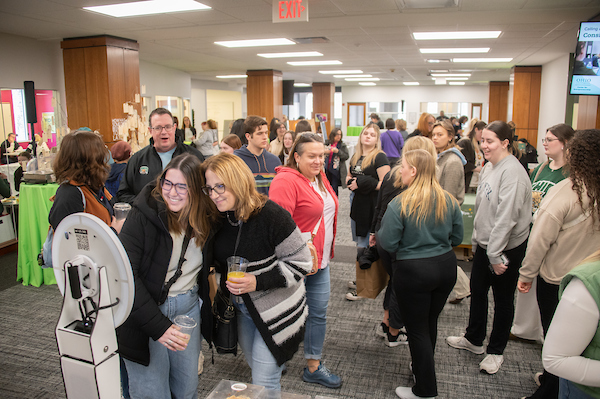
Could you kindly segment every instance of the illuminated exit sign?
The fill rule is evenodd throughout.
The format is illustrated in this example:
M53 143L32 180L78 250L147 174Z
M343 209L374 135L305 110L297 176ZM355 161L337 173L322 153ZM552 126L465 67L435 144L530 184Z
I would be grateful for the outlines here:
M273 3L272 15L273 23L294 22L302 21L304 22L308 22L308 0L274 0Z

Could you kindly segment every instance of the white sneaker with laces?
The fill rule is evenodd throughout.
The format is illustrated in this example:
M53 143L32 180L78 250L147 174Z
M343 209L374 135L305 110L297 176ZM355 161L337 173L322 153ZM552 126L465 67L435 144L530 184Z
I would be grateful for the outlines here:
M347 293L345 296L346 299L351 301L355 301L363 299L363 298L357 295L357 291L355 289L354 291Z
M396 388L395 392L398 397L402 399L432 399L435 397L426 397L428 398L416 396L412 391L412 387L402 387L400 386Z
M488 374L494 374L498 372L503 362L503 355L488 354L480 363L480 371L486 372Z
M464 349L476 354L483 354L484 350L483 346L478 346L474 345L469 341L462 335L460 336L450 336L446 338L446 342L452 347L459 349Z
M348 287L348 289L355 290L357 289L356 282L357 281L348 281L347 285Z

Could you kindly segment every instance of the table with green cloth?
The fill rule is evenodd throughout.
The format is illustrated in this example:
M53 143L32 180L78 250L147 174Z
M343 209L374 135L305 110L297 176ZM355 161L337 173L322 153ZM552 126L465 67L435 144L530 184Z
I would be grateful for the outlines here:
M361 126L348 126L346 129L346 136L360 136L361 130L365 127Z
M465 194L463 205L462 203L461 207L463 218L463 225L464 231L463 236L463 240L459 247L464 247L471 248L472 244L471 240L473 231L473 226L475 211L475 206L476 194L469 193Z
M22 281L24 285L32 285L38 287L43 284L56 284L53 269L42 269L38 263L37 257L47 236L49 227L48 216L53 203L49 199L57 192L58 184L30 184L22 183L20 187L19 202L18 260L17 265L17 281Z

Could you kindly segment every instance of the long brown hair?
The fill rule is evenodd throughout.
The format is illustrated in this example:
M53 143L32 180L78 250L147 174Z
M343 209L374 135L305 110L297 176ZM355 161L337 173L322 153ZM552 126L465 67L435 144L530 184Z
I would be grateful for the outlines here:
M53 165L53 169L58 182L68 180L87 185L96 192L103 186L109 174L110 169L107 163L108 155L108 150L100 136L94 132L83 130L77 130L66 135L61 142L60 150L55 159Z
M573 189L578 194L579 203L582 204L582 197L585 192L589 200L589 210L593 218L600 221L600 159L598 155L600 152L600 130L594 129L578 130L572 139L568 142L567 161L569 166Z
M201 161L194 155L187 153L173 158L156 180L156 186L151 194L158 200L164 202L162 191L162 184L168 171L172 169L180 171L184 175L188 189L188 201L185 207L178 212L173 212L167 206L167 213L168 227L170 232L178 234L185 233L188 229L188 227L192 229L192 236L196 238L196 243L198 247L202 247L208 237L211 227L211 223L215 218L214 213L209 211L215 208L214 203L202 191L202 187L205 185L204 176L201 171Z

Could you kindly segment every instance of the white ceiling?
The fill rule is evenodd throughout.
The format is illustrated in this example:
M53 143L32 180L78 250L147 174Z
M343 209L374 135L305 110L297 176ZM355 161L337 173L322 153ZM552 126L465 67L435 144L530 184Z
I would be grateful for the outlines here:
M272 0L199 0L213 10L123 18L114 18L87 11L81 7L118 3L118 0L2 0L0 7L0 31L45 41L59 41L65 38L106 34L137 40L140 46L139 59L184 71L196 79L217 80L216 75L242 74L249 69L275 69L283 71L283 78L307 83L330 81L342 86L359 84L317 73L324 69L359 69L382 80L377 85L401 85L403 81L418 81L423 85L434 85L428 74L430 69L475 70L466 85L483 84L496 80L508 80L510 68L515 65L541 65L574 50L579 23L600 14L600 0L457 0L458 6L452 8L419 10L404 8L405 0L309 0L309 22L272 23ZM331 41L322 44L233 49L215 45L215 41L282 37L298 38L325 36ZM332 67L294 67L286 64L287 59L269 59L258 57L257 52L319 51L325 55L319 59L338 59L344 64ZM502 30L498 39L471 40L415 41L410 33L422 31L460 31L465 30ZM419 47L491 47L488 54L427 55L419 52ZM450 58L455 57L513 57L510 63L461 63L429 64L427 58Z

